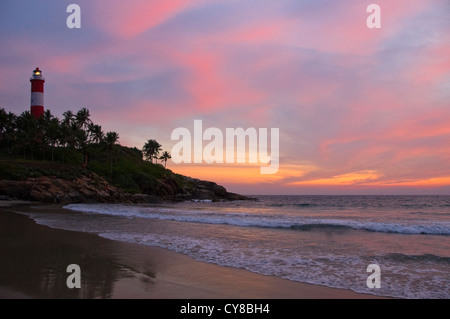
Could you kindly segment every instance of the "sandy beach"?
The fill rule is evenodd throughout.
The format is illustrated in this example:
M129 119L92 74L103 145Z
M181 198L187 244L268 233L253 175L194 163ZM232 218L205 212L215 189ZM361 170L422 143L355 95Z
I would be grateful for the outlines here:
M94 234L56 229L37 224L27 216L16 213L30 209L23 201L19 207L12 202L2 202L0 208L0 298L111 298L194 299L201 298L220 299L306 299L347 298L351 299L378 298L375 296L356 293L349 290L337 289L291 281L272 276L266 276L239 269L195 261L190 257L161 248L116 241L103 238ZM69 289L65 283L70 274L65 271L69 264L78 264L81 270L81 289ZM58 210L63 214L65 210L61 206L49 205L46 209Z

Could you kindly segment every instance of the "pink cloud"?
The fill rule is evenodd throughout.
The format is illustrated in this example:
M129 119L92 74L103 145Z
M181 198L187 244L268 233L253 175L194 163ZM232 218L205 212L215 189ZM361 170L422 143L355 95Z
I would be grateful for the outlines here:
M380 130L356 134L346 134L332 139L322 140L321 145L321 159L316 162L335 173L349 171L357 169L373 169L380 170L385 173L385 178L394 181L400 178L409 178L413 179L418 176L431 177L438 177L442 175L450 176L449 167L438 165L450 161L450 150L447 146L450 142L450 128L449 124L450 114L448 110L443 111L425 112L411 116L403 121L395 123L385 130ZM423 167L424 163L428 163L429 167Z
M381 29L369 29L365 23L370 14L365 11L370 2L362 2L358 0L353 1L337 2L331 6L325 7L321 13L325 15L320 17L312 15L310 16L299 16L298 24L295 29L290 30L292 35L290 43L301 47L314 49L320 51L344 54L365 55L370 55L377 51L381 42L397 34L401 29L405 27L405 21L424 11L426 8L431 7L440 0L400 0L396 1L384 0L375 1L381 8L381 17L382 25Z
M234 73L229 71L230 62L226 50L215 50L202 46L204 40L197 40L196 51L189 51L181 52L174 50L166 50L166 55L177 68L184 70L181 80L182 86L185 91L189 93L191 97L189 102L190 108L200 112L209 113L219 110L224 110L235 107L250 106L263 101L266 94L258 90L252 88L242 79Z
M145 31L155 27L163 23L183 11L204 1L205 0L173 0L155 1L135 0L129 1L111 0L106 3L95 3L94 15L95 19L93 21L98 27L111 34L126 38L133 38Z
M449 78L445 79L444 76L450 77L450 40L445 43L440 43L428 47L419 53L418 59L415 62L414 66L407 70L405 75L414 85L421 86L429 84L433 85L443 80L448 80Z

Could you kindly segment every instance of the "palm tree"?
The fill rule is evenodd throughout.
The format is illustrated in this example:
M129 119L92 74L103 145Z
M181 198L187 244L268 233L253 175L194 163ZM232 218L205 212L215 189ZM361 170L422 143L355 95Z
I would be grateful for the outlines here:
M83 160L83 167L87 167L88 157L86 150L88 142L88 137L86 131L79 129L80 130L75 130L75 138L76 144L79 150L81 150Z
M153 158L157 159L158 157L159 152L161 151L161 146L163 146L156 141L157 140L149 139L144 145L142 151L143 149L143 154L146 159L151 161L152 162Z
M65 125L70 126L74 119L74 113L70 110L67 111L63 113L64 119L62 121Z
M14 132L16 117L13 113L9 112L8 114L3 108L0 108L0 143L7 147L9 147L9 139L14 136L13 134Z
M6 111L2 108L0 108L0 133L2 136L2 138L5 131L6 133L6 127L8 123L8 117Z
M116 145L119 139L119 134L116 132L107 132L104 140L108 146L108 148L112 148L115 144Z
M16 121L17 129L17 141L18 146L23 148L24 152L24 157L26 160L26 153L28 147L31 152L31 159L34 160L34 147L36 143L36 139L38 134L38 127L37 122L33 115L29 111L25 111L18 117Z
M88 125L89 139L89 143L99 143L104 140L105 136L104 132L103 132L101 127L102 126L91 123Z
M55 146L61 139L61 131L60 124L58 118L52 118L48 124L46 132L46 136L47 140L51 147L51 160L53 163L54 159L54 150Z
M49 127L51 122L54 117L51 113L51 111L47 109L41 117L37 120L38 128L38 136L39 146L42 148L44 156L44 160L45 160L47 148L51 147L52 142L51 142L48 134L49 132ZM53 158L53 148L51 149L52 155L52 160ZM59 120L58 123L59 125Z
M50 110L48 109L46 110L45 111L43 115L40 119L41 120L44 122L49 122L53 117L53 115L52 115Z
M12 146L14 146L14 141L16 138L16 123L17 117L14 113L10 112L6 113L5 109L0 109L0 133L1 133L0 137L1 143L5 146L9 153L11 145Z
M90 119L90 113L88 109L87 108L83 108L79 110L75 116L75 121L78 129L82 129L85 130L87 129L89 124L93 122Z
M117 143L119 139L119 134L116 132L107 132L105 136L105 140L104 140L107 145L110 157L110 176L112 179L112 172L113 156L114 150Z
M164 161L164 167L166 167L166 164L167 160L171 158L171 154L169 152L165 151L164 151L159 159L163 161Z
M75 135L77 140L78 148L81 150L83 158L83 166L86 167L88 158L86 151L86 149L88 142L88 128L91 123L89 110L86 108L82 108L76 113L75 118Z
M62 133L61 142L61 143L64 147L68 147L75 148L75 139L74 135L75 132L73 128L74 126L74 113L70 110L63 113L63 119L62 119L60 124ZM64 163L64 159L63 157L63 161Z

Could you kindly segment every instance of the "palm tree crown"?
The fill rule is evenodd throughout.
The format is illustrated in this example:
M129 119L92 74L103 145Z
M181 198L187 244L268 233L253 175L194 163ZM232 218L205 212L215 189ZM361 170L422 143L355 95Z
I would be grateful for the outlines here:
M163 161L164 161L164 167L166 167L167 160L171 158L171 154L169 153L170 152L164 151L159 159Z
M155 140L151 139L149 139L145 144L143 147L143 154L146 159L151 161L152 163L153 158L157 159L158 157L158 155L161 150L162 145L160 144Z

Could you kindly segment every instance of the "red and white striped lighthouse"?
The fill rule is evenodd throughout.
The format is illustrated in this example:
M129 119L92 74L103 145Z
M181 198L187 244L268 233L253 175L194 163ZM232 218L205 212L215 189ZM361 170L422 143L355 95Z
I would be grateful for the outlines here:
M37 119L43 115L44 111L44 84L45 80L42 76L42 71L37 67L33 72L33 74L30 79L31 85L31 108L30 110L32 115Z

